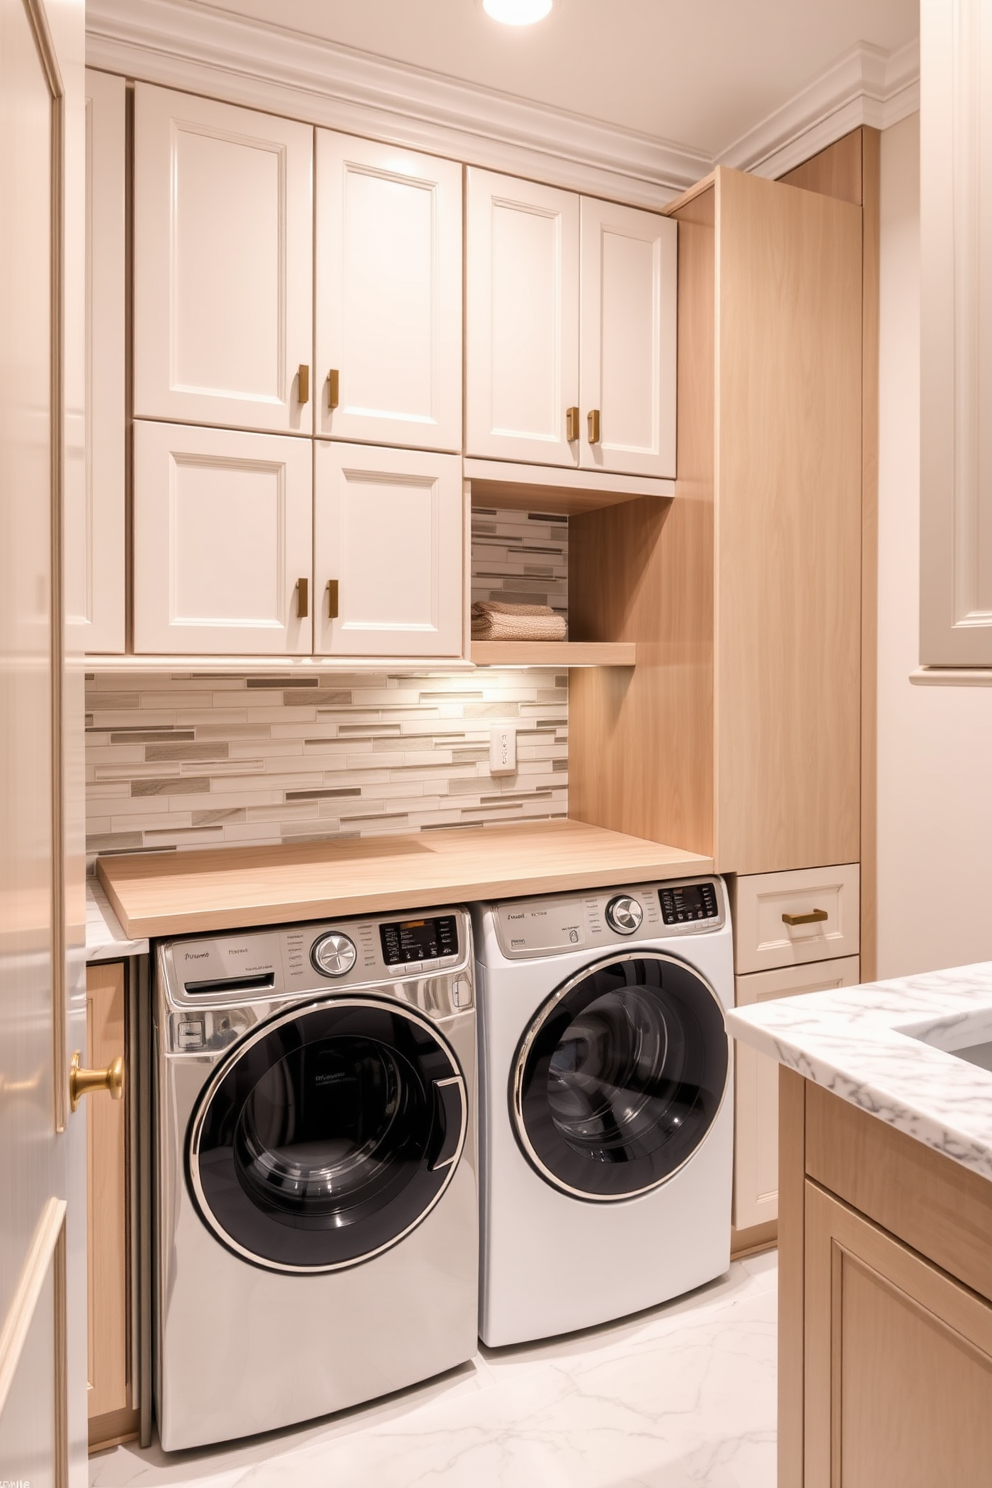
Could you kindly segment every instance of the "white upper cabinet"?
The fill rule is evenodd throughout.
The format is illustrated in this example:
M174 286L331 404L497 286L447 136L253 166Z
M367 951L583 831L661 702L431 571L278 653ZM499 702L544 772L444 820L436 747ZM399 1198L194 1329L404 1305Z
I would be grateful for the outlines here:
M677 223L654 214L583 197L581 204L581 282L580 343L581 466L605 471L674 478L676 470Z
M135 91L134 288L134 415L278 432L313 432L312 401L299 373L312 383L312 128L299 123L139 83Z
M316 358L314 388L318 435L383 444L460 451L462 436L462 172L460 164L318 129L316 161Z
M471 456L568 466L578 465L579 329L579 198L568 192L471 168L467 173L467 240L466 453Z
M354 656L460 656L463 647L463 489L458 456L320 441L315 446L314 555L315 654Z
M82 462L67 461L65 514L66 578L66 617L71 644L88 652L111 653L125 651L125 225L126 85L122 78L88 70L86 74L86 304L85 411L78 410L86 431L78 446L86 451Z
M309 654L311 650L310 582L312 554L312 465L310 440L151 422L137 422L134 433L134 641L136 653L193 654Z

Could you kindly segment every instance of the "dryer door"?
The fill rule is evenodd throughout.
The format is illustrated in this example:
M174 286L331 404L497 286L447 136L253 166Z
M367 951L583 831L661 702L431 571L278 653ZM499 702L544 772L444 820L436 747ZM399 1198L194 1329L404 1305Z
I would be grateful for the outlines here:
M427 1216L451 1180L465 1140L467 1114L466 1085L454 1054L436 1028L411 1008L372 999L342 997L297 1007L265 1024L233 1050L204 1091L187 1129L188 1182L202 1218L232 1251L266 1269L295 1272L331 1271L359 1262L395 1244Z
M524 1154L544 1179L568 1194L589 1201L625 1200L659 1186L687 1162L709 1131L727 1090L730 1068L729 1041L720 1000L705 978L681 961L661 953L642 951L615 957L583 971L558 989L541 1009L519 1045L511 1079L511 1119Z

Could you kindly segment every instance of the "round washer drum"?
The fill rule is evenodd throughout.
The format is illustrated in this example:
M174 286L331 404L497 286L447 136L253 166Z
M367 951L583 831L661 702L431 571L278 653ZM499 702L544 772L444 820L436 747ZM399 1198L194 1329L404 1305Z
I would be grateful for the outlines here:
M337 997L287 1010L237 1045L205 1088L189 1122L187 1140L187 1177L200 1216L232 1251L266 1269L295 1272L330 1271L358 1263L396 1244L427 1216L452 1178L464 1143L467 1117L466 1084L454 1053L435 1027L409 1007L367 998Z
M662 1184L689 1160L708 1132L720 1108L729 1081L729 1041L720 999L706 980L686 964L664 953L645 950L613 957L572 977L544 1003L519 1044L509 1083L511 1119L518 1142L531 1165L553 1186L577 1198L605 1202L632 1198Z

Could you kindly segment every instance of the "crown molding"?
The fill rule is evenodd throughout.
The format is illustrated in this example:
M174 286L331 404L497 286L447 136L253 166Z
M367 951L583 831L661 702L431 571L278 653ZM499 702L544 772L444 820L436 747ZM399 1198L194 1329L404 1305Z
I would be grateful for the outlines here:
M779 176L862 124L885 129L919 108L919 41L891 54L862 43L717 156L447 77L187 0L87 0L87 66L191 92L580 191L658 210L693 185L718 163L770 177Z
M799 93L719 154L717 163L771 178L779 177L860 125L884 130L919 109L920 41L916 39L892 54L865 43L860 43Z

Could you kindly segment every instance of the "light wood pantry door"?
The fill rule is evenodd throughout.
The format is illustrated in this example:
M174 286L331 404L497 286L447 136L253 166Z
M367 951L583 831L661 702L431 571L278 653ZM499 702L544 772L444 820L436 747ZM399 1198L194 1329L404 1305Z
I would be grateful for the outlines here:
M581 207L580 385L582 466L605 471L672 478L676 476L677 222L648 212L583 197Z
M135 90L134 241L134 415L275 432L313 432L310 378L312 351L312 128L303 124L139 83Z
M461 462L457 456L318 441L315 445L314 558L315 653L354 656L457 657L461 655L463 630L463 497Z
M312 482L311 441L298 438L137 421L134 432L134 645L137 653L190 654L307 654L311 651L310 582L312 562Z
M466 454L473 456L575 467L579 459L578 290L579 242L579 197L553 188L470 168L467 173L466 238Z
M84 458L72 467L66 495L66 548L76 559L66 571L67 622L75 643L90 653L119 653L125 650L125 294L125 257L126 87L124 79L89 69L86 74L85 430Z
M456 163L320 129L316 141L316 353L314 388L317 432L336 438L459 452L462 439L462 167Z
M817 1186L807 1181L805 1211L805 1353L804 1488L988 1488L992 1458L992 1306Z
M778 1219L778 1063L740 1041L735 1046L735 1139L733 1224L740 1231ZM737 1006L748 1006L775 999L859 984L859 957L853 956L804 966L785 968L738 977L735 984Z
M64 683L63 507L67 450L81 459L83 307L84 16L82 3L0 0L0 434L0 1042L0 1478L44 1488L85 1482L85 1122L68 1104L69 1050L85 1047L81 989L74 986L68 916L75 916L81 891L77 860L67 849L66 826L76 821L75 772L64 768L67 749L75 760L83 722Z

